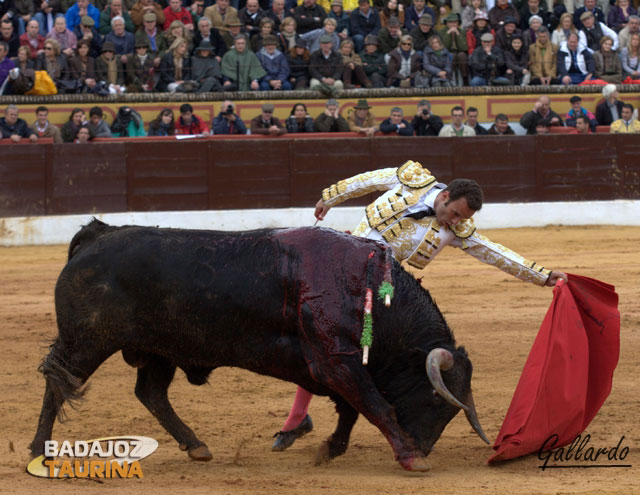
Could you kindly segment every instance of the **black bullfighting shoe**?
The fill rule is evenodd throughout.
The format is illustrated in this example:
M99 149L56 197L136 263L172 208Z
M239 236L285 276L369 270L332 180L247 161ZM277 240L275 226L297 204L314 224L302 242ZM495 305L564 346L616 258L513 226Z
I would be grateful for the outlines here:
M297 439L312 431L313 429L313 423L308 413L298 427L288 431L280 431L273 436L277 438L276 439L272 446L272 451L283 451L290 447L295 441Z

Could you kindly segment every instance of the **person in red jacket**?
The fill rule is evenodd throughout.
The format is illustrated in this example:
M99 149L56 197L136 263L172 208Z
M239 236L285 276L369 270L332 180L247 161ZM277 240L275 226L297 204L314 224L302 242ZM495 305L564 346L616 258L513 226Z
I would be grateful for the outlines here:
M190 104L186 103L180 106L180 117L175 124L175 135L190 135L201 134L205 136L210 135L210 130L205 121L201 118L196 116L193 112L193 108Z
M169 0L169 6L164 9L163 11L165 15L165 21L162 30L167 31L173 21L178 20L184 24L186 28L193 32L194 28L194 23L190 12L182 6L181 0Z

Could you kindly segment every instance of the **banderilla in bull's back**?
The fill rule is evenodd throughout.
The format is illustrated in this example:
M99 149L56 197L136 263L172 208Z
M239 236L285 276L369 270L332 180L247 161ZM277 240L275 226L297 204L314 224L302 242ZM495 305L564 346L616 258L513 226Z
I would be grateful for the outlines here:
M314 394L328 396L335 402L339 417L336 430L320 447L316 462L325 462L344 453L359 413L379 429L391 445L397 461L407 470L428 471L426 458L447 424L462 409L479 436L488 443L477 418L471 391L472 365L464 348L456 346L452 332L428 292L394 260L390 271L395 293L390 309L376 298L371 307L375 328L368 366L362 366L361 339L368 255L373 252L371 280L377 287L384 279L385 249L377 243L324 228L270 229L234 233L129 226L115 227L94 220L75 235L69 247L68 261L55 286L55 302L59 332L40 368L46 381L42 410L31 449L34 456L42 455L45 441L51 439L55 417L64 415L63 404L81 398L88 378L110 356L120 350L126 362L138 370L135 394L193 460L209 461L213 456L203 441L175 414L166 394L178 366L192 384L203 385L214 368L234 366L295 383Z

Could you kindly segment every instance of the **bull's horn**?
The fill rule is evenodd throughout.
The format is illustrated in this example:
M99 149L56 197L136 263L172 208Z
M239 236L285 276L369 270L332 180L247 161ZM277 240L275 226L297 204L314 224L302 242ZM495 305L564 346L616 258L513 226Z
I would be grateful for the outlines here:
M430 381L436 392L442 396L446 401L462 409L468 414L468 407L456 399L446 387L442 378L440 370L448 370L452 368L454 364L454 359L452 354L448 350L441 348L434 348L429 353L426 360L426 370Z
M478 435L485 443L490 444L490 442L486 436L479 422L471 390L470 389L465 401L468 410L465 410L465 414L468 421L474 430Z

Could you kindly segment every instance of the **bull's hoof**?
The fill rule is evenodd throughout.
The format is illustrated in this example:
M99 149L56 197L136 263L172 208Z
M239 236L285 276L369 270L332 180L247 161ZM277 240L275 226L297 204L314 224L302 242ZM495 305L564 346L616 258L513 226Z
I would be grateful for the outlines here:
M203 444L199 446L188 449L188 453L189 457L195 461L210 461L213 457L207 446Z
M431 467L427 461L425 457L409 457L404 459L400 459L399 461L402 467L407 471L426 472L431 470Z
M315 461L315 465L318 466L327 463L331 460L330 449L330 445L328 440L322 443L316 453Z

